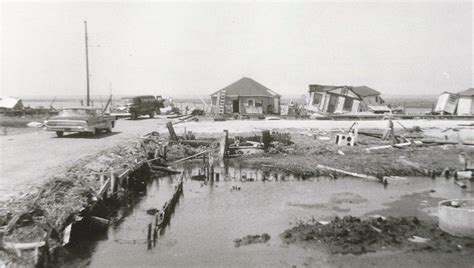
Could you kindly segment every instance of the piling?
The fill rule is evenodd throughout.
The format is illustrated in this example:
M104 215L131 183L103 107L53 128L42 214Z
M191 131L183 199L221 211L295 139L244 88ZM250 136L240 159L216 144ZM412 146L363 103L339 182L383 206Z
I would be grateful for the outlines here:
M263 131L262 132L262 144L263 142L265 152L267 152L272 140L272 138L269 130L265 130Z
M147 239L148 249L149 251L152 247L151 233L152 231L152 225L150 222L148 225L148 232Z
M170 136L170 140L177 141L178 141L178 138L173 127L173 123L172 122L168 122L166 125L168 129Z

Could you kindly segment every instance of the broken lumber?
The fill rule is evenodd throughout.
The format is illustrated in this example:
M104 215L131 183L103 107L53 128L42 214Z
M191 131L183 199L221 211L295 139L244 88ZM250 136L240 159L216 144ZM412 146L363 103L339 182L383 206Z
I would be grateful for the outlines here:
M101 187L97 194L98 196L102 197L103 194L108 190L111 180L111 178L108 178L105 182Z
M161 166L152 166L152 169L155 171L162 171L170 173L180 173L180 171L176 170Z
M355 177L362 178L375 181L381 181L380 179L374 176L367 175L354 172L351 172L335 168L330 167L323 165L318 164L317 167L318 168L336 172L348 175Z
M33 249L44 246L45 245L45 241L40 241L40 242L22 243L5 243L5 248L12 248L20 250L28 250Z
M177 160L171 163L174 163L172 164L177 163L191 159L195 157L199 156L208 152L206 149L205 151L203 151L201 152L188 157Z
M459 186L459 187L465 189L463 188L467 188L467 185L464 183L460 181L456 180L455 183L455 184Z

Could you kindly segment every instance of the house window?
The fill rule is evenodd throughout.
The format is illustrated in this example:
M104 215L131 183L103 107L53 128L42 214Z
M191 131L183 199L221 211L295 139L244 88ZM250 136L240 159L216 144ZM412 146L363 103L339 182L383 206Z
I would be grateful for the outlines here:
M255 107L263 107L263 102L262 101L258 102L259 101L255 102Z
M255 104L254 100L252 99L248 99L247 101L247 105L250 106L254 106Z
M351 98L345 98L344 104L343 106L343 110L347 111L351 111L352 109L353 103L353 99Z
M318 105L320 104L322 99L322 95L317 93L314 93L313 96L313 100L312 104L314 105Z

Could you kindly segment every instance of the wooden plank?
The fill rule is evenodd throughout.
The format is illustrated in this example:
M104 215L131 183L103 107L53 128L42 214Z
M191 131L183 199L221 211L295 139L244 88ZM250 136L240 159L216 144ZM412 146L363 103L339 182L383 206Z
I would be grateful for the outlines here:
M101 187L99 191L98 190L98 195L102 197L102 196L107 190L110 184L111 178L108 178L105 182Z
M22 214L16 214L9 222L6 227L5 229L5 233L7 234L11 231L18 221L21 215Z
M171 162L173 164L188 160L193 158L199 156L208 152L208 150L205 150L203 151L188 157L184 158Z
M40 241L40 242L22 243L4 243L4 247L9 248L21 250L29 250L44 246L45 245L45 241Z
M317 167L317 168L324 169L340 173L348 175L355 177L362 178L375 181L379 181L381 180L373 176L363 174L352 172L347 171L323 165L318 164Z

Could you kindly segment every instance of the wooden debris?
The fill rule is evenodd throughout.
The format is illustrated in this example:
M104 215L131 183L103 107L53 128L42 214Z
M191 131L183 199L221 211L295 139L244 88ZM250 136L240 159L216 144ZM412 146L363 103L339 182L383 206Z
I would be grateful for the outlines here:
M339 169L326 166L318 164L316 168L323 169L340 173L355 177L362 178L375 181L382 181L378 178L373 176L357 173L355 172L351 172Z

